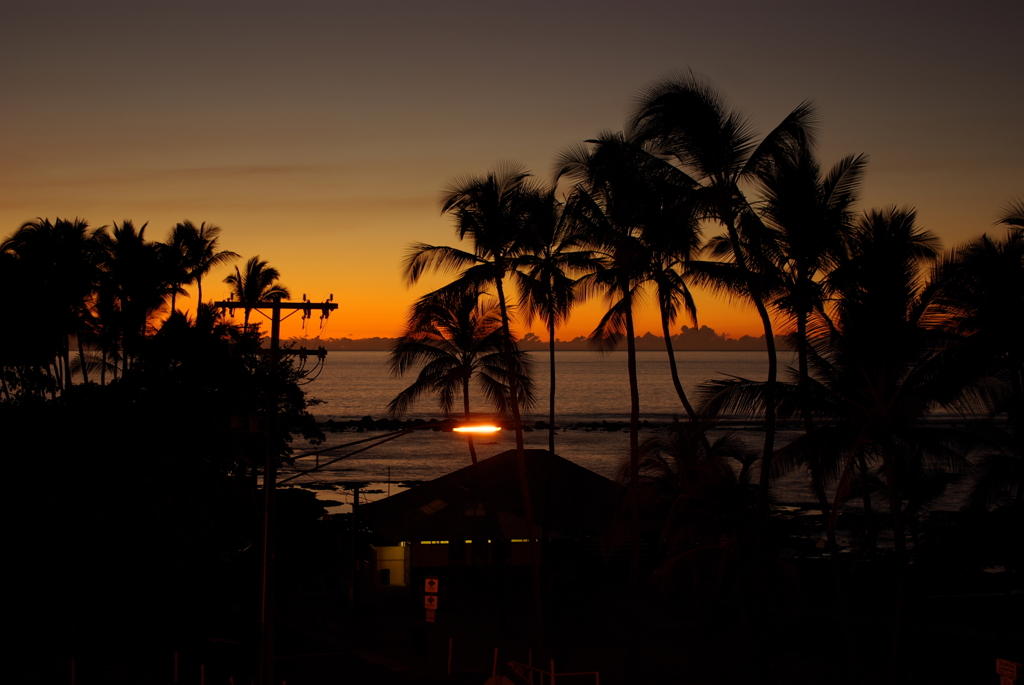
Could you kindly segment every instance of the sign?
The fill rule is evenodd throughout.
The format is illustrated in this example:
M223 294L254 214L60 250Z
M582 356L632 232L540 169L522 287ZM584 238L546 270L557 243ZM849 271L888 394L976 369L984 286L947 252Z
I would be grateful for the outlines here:
M1018 671L1020 664L1018 663L1002 659L996 659L996 673L1005 678L1009 678L1012 680L1016 680Z
M438 600L439 582L437 576L427 576L425 580L425 585L424 606L426 610L426 622L435 622L435 614L438 604Z

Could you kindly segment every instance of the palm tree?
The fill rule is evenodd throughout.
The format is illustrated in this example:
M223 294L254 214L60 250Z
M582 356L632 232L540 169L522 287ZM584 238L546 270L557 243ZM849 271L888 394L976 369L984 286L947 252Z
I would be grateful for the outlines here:
M176 298L179 293L184 294L183 286L190 284L190 268L188 263L187 246L188 235L182 224L177 224L172 230L167 242L162 245L161 254L170 278L175 287L171 294L170 312L172 316L176 310Z
M287 287L277 282L280 277L278 270L270 266L257 255L248 260L243 272L236 265L234 274L229 274L223 281L231 287L231 296L246 304L244 308L244 328L249 331L249 321L251 312L253 308L252 303L269 302L276 298L287 298L291 296Z
M569 148L558 157L556 175L577 182L565 210L599 260L591 259L591 273L579 280L584 292L600 292L608 299L610 307L591 337L611 346L625 335L631 390L631 452L635 457L638 447L639 397L636 386L634 313L651 284L655 285L674 384L684 407L692 418L694 414L679 382L668 330L681 307L695 320L696 312L692 297L678 269L688 261L699 239L699 232L686 180L671 167L649 154L641 145L619 133L604 133L585 144Z
M631 594L638 583L640 522L639 513L639 396L637 376L634 319L635 303L649 279L651 256L642 240L642 201L646 196L637 190L644 176L636 166L644 161L620 134L604 134L593 143L593 147L579 146L567 150L559 156L556 177L564 176L577 183L568 201L568 211L581 231L587 235L589 245L599 258L592 271L579 280L584 292L603 295L610 307L590 337L597 342L611 349L624 334L627 347L627 368L630 392L629 455L631 468L632 496Z
M148 242L145 237L146 223L136 230L131 221L126 220L120 225L115 224L110 233L100 235L99 239L104 249L104 278L99 294L103 310L116 317L115 325L120 339L123 371L127 371L149 329L151 319L161 310L172 293L181 290L176 282L177 274L167 263L162 254L162 244Z
M761 511L767 516L770 469L775 437L774 385L777 377L777 357L771 318L768 312L764 287L756 276L760 256L750 250L766 243L764 230L740 188L740 182L754 179L758 171L776 157L795 147L805 146L811 135L810 127L813 111L806 102L797 107L770 133L758 143L748 122L737 113L729 111L718 94L710 85L691 74L655 83L642 94L626 131L637 140L654 142L660 151L674 158L675 162L699 187L698 193L706 215L725 226L732 259L741 278L736 282L742 295L749 298L758 312L765 334L769 362L765 420L765 437L760 478Z
M866 213L851 229L847 251L828 279L837 296L832 319L826 322L820 310L807 347L809 374L802 389L798 383L776 387L781 416L800 417L810 408L814 427L775 454L774 473L812 463L822 483L834 482L835 488L827 530L833 526L858 476L866 485L871 464L879 467L888 499L898 568L893 613L893 665L897 663L903 619L904 569L907 560L906 517L931 488L950 481L938 469L957 474L968 469L964 456L969 443L965 432L927 424L926 418L938 407L962 412L973 406L976 366L948 334L933 325L936 318L930 311L924 267L938 258L938 242L934 235L915 226L914 211L891 209ZM716 382L708 413L724 410L763 411L769 400L766 383L739 380ZM932 481L907 482L908 476ZM865 513L870 513L869 500L865 492Z
M582 248L583 237L573 231L573 223L567 220L563 205L556 200L553 191L537 192L535 199L537 203L529 227L532 232L530 243L532 252L522 255L518 261L520 270L514 272L520 295L519 304L526 326L539 317L548 332L549 352L549 396L548 439L549 451L555 453L555 399L556 395L555 336L557 327L565 321L578 298L574 276L594 267L595 254Z
M632 223L630 230L638 242L626 250L634 253L630 259L640 267L639 293L653 285L655 291L673 386L690 420L695 420L696 414L680 382L670 329L683 310L693 325L698 326L696 306L689 288L687 270L701 243L699 206L693 192L695 185L677 169L652 155L639 141L629 139L621 133L605 134L587 142L592 148L578 146L563 153L557 164L557 173L575 179L589 189L577 188L579 192L591 193L594 188L601 187L596 192L601 198L597 204L607 204L613 194L615 221ZM584 235L598 225L591 220L583 220Z
M493 287L497 294L504 342L507 368L514 368L515 343L511 333L509 307L504 287L504 279L517 270L519 257L528 252L529 224L531 220L535 189L529 181L530 173L520 165L508 163L500 165L486 176L455 179L443 191L440 212L454 216L458 239L471 241L471 251L414 242L403 264L403 274L408 284L413 285L427 271L459 272L457 279L443 289L458 292L479 292ZM520 390L514 376L509 375L509 405L515 430L518 467L523 502L531 537L535 537L535 527L526 472L525 454L520 404Z
M999 502L1005 497L1020 502L1023 496L1024 454L1021 444L1024 433L1024 353L1020 349L1018 332L1024 324L1024 232L1012 224L1012 209L1001 222L1011 226L1007 235L1002 241L985 235L951 250L935 274L935 292L932 303L942 321L958 336L971 359L978 361L978 375L985 378L989 390L979 403L979 409L985 409L991 417L1005 416L1006 422L992 422L982 428L983 453L980 459L979 474L972 497L974 506L986 507Z
M891 209L866 213L852 228L849 252L829 278L839 294L833 326L819 326L808 342L808 402L799 392L782 394L784 414L802 414L808 405L824 421L781 452L787 463L814 453L822 456L821 466L829 479L839 479L831 514L836 516L848 492L860 457L880 461L887 481L897 554L906 552L897 461L926 446L955 469L962 465L948 452L949 439L935 441L919 428L922 420L937 405L955 406L970 381L969 368L947 338L930 326L923 266L938 259L938 241L932 233L916 228L914 211ZM763 384L733 383L729 391L716 397L716 406L748 407L765 402Z
M185 243L190 267L190 276L197 284L197 302L203 304L202 285L202 278L214 268L239 258L239 254L229 250L219 250L219 239L222 229L212 224L208 225L204 222L197 228L189 220L177 225L176 230L180 225L189 237Z
M625 335L630 394L629 451L631 498L630 601L635 610L638 595L640 564L639 394L638 390L634 314L652 283L658 282L659 301L664 323L676 300L675 293L688 294L672 268L689 254L688 240L678 240L679 236L696 236L685 227L692 225L689 212L679 212L679 198L686 196L687 186L679 184L673 169L646 152L643 147L620 133L603 133L596 139L568 149L558 157L555 178L565 177L576 182L568 201L566 211L597 257L591 272L580 278L579 283L584 292L603 295L610 306L591 335L591 339L609 348ZM677 381L676 385L685 408L688 404ZM674 358L670 356L674 380L678 381L675 371ZM671 336L666 334L666 344L671 346Z
M19 274L11 284L22 290L35 301L48 303L42 311L35 305L25 306L23 314L33 320L22 335L39 336L31 345L36 348L34 356L47 355L52 362L46 362L44 368L52 365L51 375L56 389L65 390L71 385L70 336L76 336L80 357L84 357L83 338L86 333L90 307L100 279L98 236L104 229L89 230L88 223L79 219L69 220L57 218L54 222L41 218L24 224L0 245L0 251L8 262L6 269ZM88 382L87 370L82 366L83 380ZM23 305L17 304L12 314L23 310Z
M851 208L857 197L867 160L865 155L851 155L840 161L823 177L812 150L800 146L779 155L758 174L761 196L757 209L762 221L772 232L773 241L764 246L770 250L764 263L770 291L770 303L795 329L799 373L802 385L807 378L806 345L810 316L815 312L823 313L828 294L827 274L842 260L853 220Z
M812 150L803 144L784 151L762 167L757 174L761 192L757 211L774 238L764 245L767 258L760 261L770 306L782 315L784 322L794 327L793 339L797 350L798 388L805 401L801 410L805 433L813 430L812 409L806 401L810 382L808 367L808 325L813 312L826 319L825 304L828 297L828 274L843 259L852 221L850 208L855 201L867 160L864 155L851 155L840 161L824 177ZM815 494L821 507L823 522L833 562L838 562L838 547L818 453L811 453L807 464Z
M471 418L470 395L471 382L474 378L484 397L497 413L503 416L508 414L509 396L508 376L514 374L527 405L532 398L532 384L529 378L529 363L521 351L514 356L516 364L510 374L507 366L499 306L491 298L473 293L463 294L450 292L427 295L415 304L410 314L405 333L394 344L388 365L394 377L399 377L417 367L421 367L414 382L389 403L388 410L393 417L404 415L417 399L425 394L432 394L445 415L451 415L457 398L461 393L463 414L466 421ZM469 449L472 464L478 463L473 438L469 436Z
M1020 397L1024 388L1024 356L1018 343L1020 326L1024 326L1024 231L1013 230L1001 241L985 235L953 249L947 254L935 277L935 292L931 302L953 331L965 338L974 352L993 363L992 373L1002 377L1014 396Z
M1013 229L1024 229L1024 198L1019 198L1012 201L1004 208L1003 213L997 223L1005 225Z
M198 303L202 304L202 278L213 268L227 263L241 256L237 253L227 250L218 250L219 239L222 229L212 224L201 223L198 227L188 220L174 225L168 244L168 261L176 267L180 277L179 287L196 283ZM172 311L174 307L174 294L172 294Z

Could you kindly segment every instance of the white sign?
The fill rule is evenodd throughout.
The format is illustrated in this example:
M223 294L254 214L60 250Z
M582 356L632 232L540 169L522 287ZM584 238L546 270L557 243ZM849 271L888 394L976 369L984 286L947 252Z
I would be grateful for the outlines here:
M438 593L439 583L437 577L431 576L427 576L425 582L425 592L434 594Z
M438 595L425 595L424 600L424 605L425 609L430 610L436 610L438 606Z

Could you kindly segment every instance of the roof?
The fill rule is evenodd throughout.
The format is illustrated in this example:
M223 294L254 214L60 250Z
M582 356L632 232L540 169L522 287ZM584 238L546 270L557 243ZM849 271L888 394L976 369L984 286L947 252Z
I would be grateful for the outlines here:
M394 541L520 539L529 537L526 527L515 450L509 450L403 492L360 507L360 514L377 532ZM540 533L546 525L551 538L602 535L609 525L622 487L598 474L545 450L525 450L526 469L535 520Z

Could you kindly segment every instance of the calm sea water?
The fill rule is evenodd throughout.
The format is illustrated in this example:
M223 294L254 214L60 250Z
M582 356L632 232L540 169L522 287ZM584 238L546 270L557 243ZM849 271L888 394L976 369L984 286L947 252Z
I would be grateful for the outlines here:
M607 477L614 477L628 455L628 431L576 428L576 424L596 421L627 422L629 415L629 388L625 352L570 351L558 353L556 371L556 453ZM392 494L401 482L430 480L470 464L466 437L451 433L418 431L340 461L314 476L302 476L297 482L328 487L320 496L343 501L347 498L336 493L336 487L348 481L374 482L376 490L385 490L390 480ZM319 420L345 421L369 416L384 418L387 404L416 377L392 378L387 369L387 351L342 351L330 353L320 374L304 388L310 396L325 401L310 410ZM641 430L640 441L656 436L673 418L684 413L672 385L666 352L643 351L638 353L638 376L642 419L649 423ZM701 382L735 376L761 380L767 378L767 358L764 352L677 352L677 361L682 384L689 396L696 398ZM528 426L547 418L548 370L546 353L531 352L538 403L523 416ZM515 447L514 433L504 430L495 436L476 439L478 458L485 458ZM324 447L345 444L386 433L370 431L329 433ZM444 418L432 399L424 397L405 418ZM534 430L525 434L526 447L547 448L547 430ZM752 425L735 428L753 447L763 442L763 433ZM318 457L321 462L363 447L358 445ZM314 456L297 460L297 468L307 468L317 463ZM472 401L474 411L487 412L487 406L476 396ZM781 367L793 363L792 353L782 353ZM296 454L315 448L296 443Z
M560 456L613 479L629 457L628 431L578 428L574 425L593 421L628 422L629 390L625 352L568 351L557 355L556 382L556 451ZM316 489L319 498L330 504L334 513L348 510L351 496L346 487L353 482L372 483L361 495L361 501L373 500L404 489L403 483L433 479L471 464L465 436L427 430L411 433L343 459L314 474L302 475L291 483ZM320 420L346 421L363 417L384 418L387 405L415 377L392 378L387 369L387 351L338 351L330 353L320 373L304 387L308 395L324 401L310 410ZM640 441L657 436L674 417L685 415L672 385L666 352L644 351L638 353L638 377L642 420L649 422L640 431ZM757 380L767 379L766 352L676 352L681 381L688 396L697 400L702 382L734 376ZM537 390L537 404L523 416L528 427L547 417L548 371L546 352L530 352ZM814 501L806 474L798 471L772 484L777 500L789 503ZM300 442L294 443L295 454L387 435L381 431L347 432L327 433L327 442L316 448ZM505 430L492 437L476 438L477 458L484 459L515 447L514 432ZM750 447L760 451L765 436L757 423L736 419L726 429L737 434ZM363 443L321 455L298 458L294 467L283 468L281 478L367 446ZM956 510L961 505L970 487L969 480L949 488L936 508ZM444 418L431 398L424 397L405 418ZM547 430L535 430L525 433L526 448L547 448ZM796 365L794 352L781 352L779 379L787 378L787 368ZM775 443L776 448L799 436L798 431L780 430ZM486 413L487 408L480 398L473 398L473 410Z
M387 351L339 351L329 353L322 372L306 389L310 395L327 401L311 410L320 419L350 420L369 415L378 418L385 416L387 404L414 379L415 374L393 379L387 369ZM558 353L556 372L556 408L558 423L600 420L629 420L629 392L626 352L567 351ZM677 352L677 362L683 388L692 397L705 380L737 376L759 380L767 378L767 355L762 352ZM651 351L638 352L638 377L642 419L666 421L683 412L671 382L667 353ZM549 375L546 353L530 352L535 378L537 402L533 410L524 413L529 421L546 419ZM435 403L425 396L406 418L429 418L442 416ZM480 397L473 397L474 411L487 412L487 407ZM781 367L793 363L793 353L785 352L780 355Z

